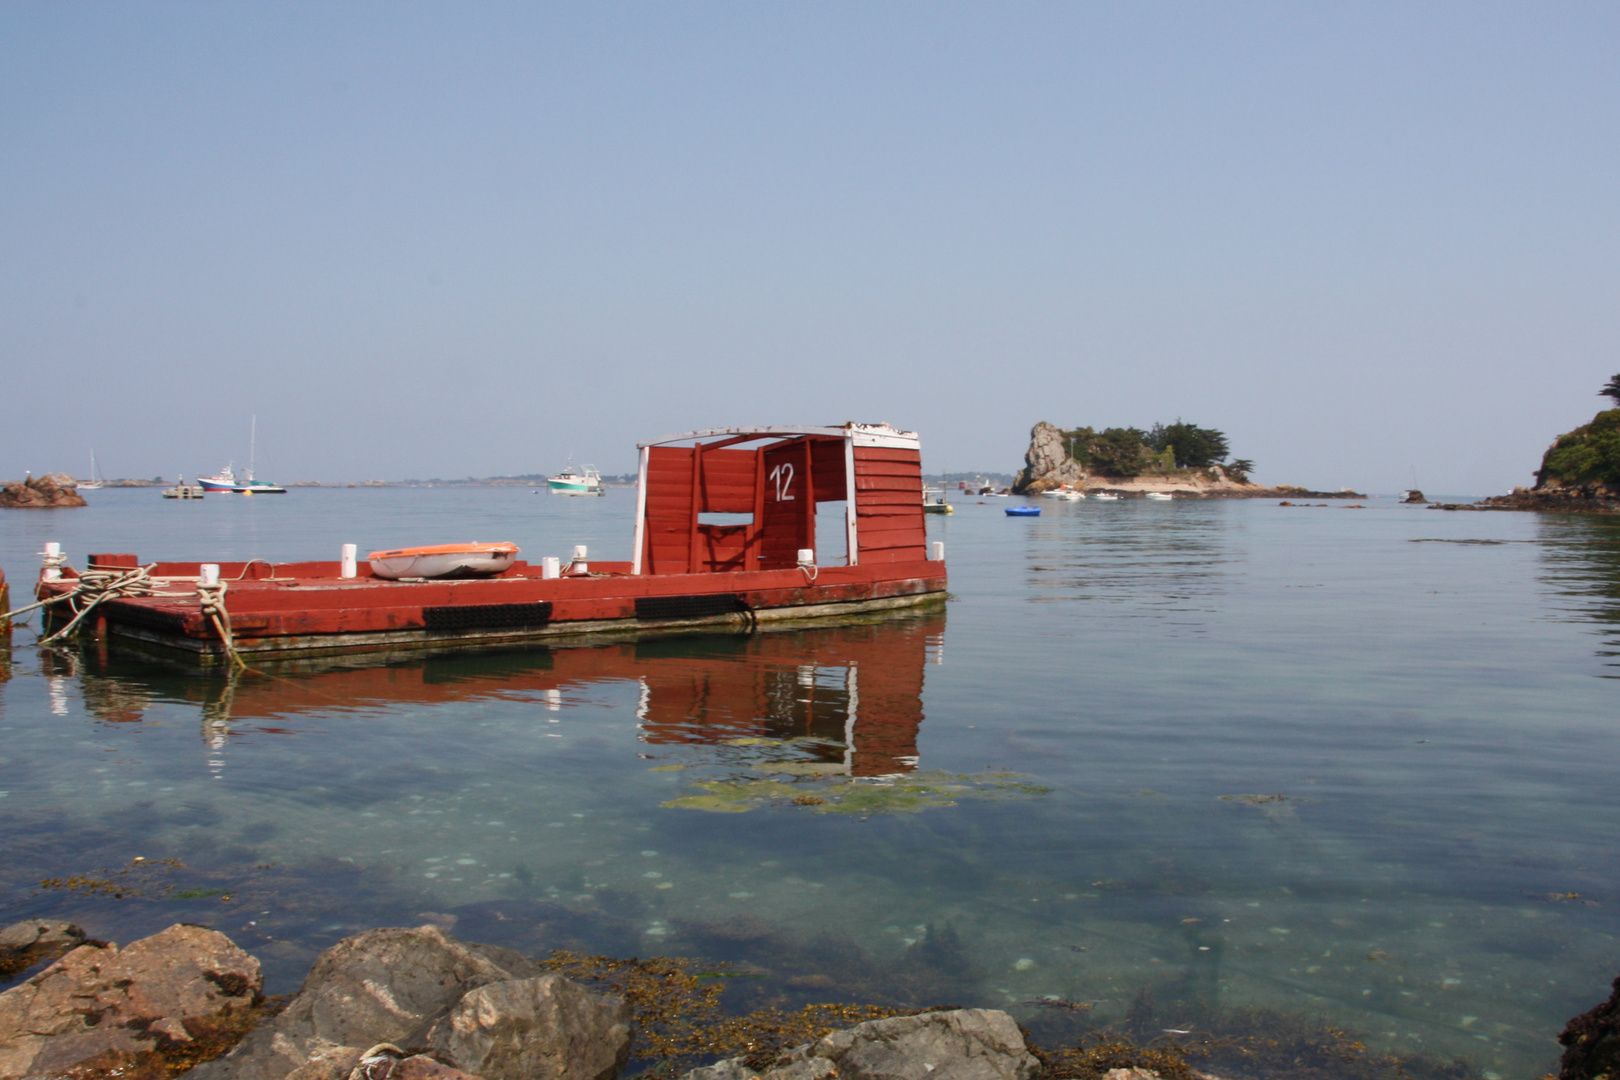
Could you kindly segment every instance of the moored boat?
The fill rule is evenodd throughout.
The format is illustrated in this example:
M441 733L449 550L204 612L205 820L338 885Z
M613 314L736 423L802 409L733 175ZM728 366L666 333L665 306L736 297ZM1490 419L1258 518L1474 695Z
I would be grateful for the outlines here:
M1005 516L1022 517L1033 517L1040 516L1041 512L1041 508L1037 506L1010 506L1004 509Z
M445 579L491 577L510 569L520 549L510 542L476 543L416 547L372 552L366 557L374 577L390 580L399 580L404 578Z
M100 472L93 449L90 454L90 480L76 484L78 491L93 490L98 490L105 486L105 481Z
M256 480L254 470L254 460L256 453L256 414L250 423L250 455L249 464L240 480L234 473L234 462L228 463L227 467L213 477L198 477L198 483L207 491L253 494L288 493L286 488L266 481Z
M547 479L548 489L554 494L577 495L605 495L605 490L598 470L593 465L584 465L577 471L570 462L563 471Z
M1173 495L1169 493L1156 492L1147 492L1145 497L1150 500L1165 501L1169 501L1173 499Z
M680 632L751 631L754 627L943 603L947 581L943 545L926 541L918 436L889 426L852 423L837 427L750 427L691 432L641 444L632 558L622 561L587 560L582 546L564 572L553 558L532 566L510 545L449 545L379 550L370 559L314 562L145 562L129 553L91 555L94 570L116 572L85 577L58 562L43 572L37 589L52 629L73 621L111 645L190 658L203 664L406 649L435 650L528 641L564 641ZM478 554L511 558L507 566L481 577L429 576L421 571L466 570ZM818 537L816 507L836 501L845 512L838 528ZM392 558L424 560L439 554L444 561L391 565ZM129 589L107 593L107 582L126 581ZM89 618L80 617L89 599L97 603Z
M175 485L165 489L161 493L163 498L172 499L200 499L205 496L205 488L199 484L193 484L189 485L185 483L183 476L179 476Z
M286 493L287 488L265 481L256 480L250 467L240 479L235 476L233 463L213 476L198 477L198 483L205 491L252 494Z

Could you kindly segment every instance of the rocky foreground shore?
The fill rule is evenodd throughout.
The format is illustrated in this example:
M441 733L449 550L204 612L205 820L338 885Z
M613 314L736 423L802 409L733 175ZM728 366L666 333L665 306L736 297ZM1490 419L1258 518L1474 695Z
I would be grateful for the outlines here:
M630 1058L634 1023L625 997L592 991L506 948L460 942L433 926L371 930L344 940L321 954L298 993L275 1008L264 1001L259 962L215 930L180 924L124 947L88 939L70 924L36 920L0 931L0 958L12 973L65 949L65 956L0 996L0 1078L161 1078L185 1072L196 1080L613 1080ZM685 1080L1029 1080L1041 1067L1012 1016L996 1010L951 1009L873 1020L767 1056L769 1060L729 1059L689 1072ZM1107 1073L1111 1080L1149 1080L1149 1070L1122 1067Z
M297 993L283 1000L265 1000L260 963L216 930L181 923L124 947L88 938L72 924L35 919L0 930L0 977L12 977L54 958L47 968L0 994L0 1080L164 1080L182 1073L196 1080L614 1080L632 1058L632 1043L647 1032L624 995L588 988L509 949L458 941L435 926L375 929L347 938L322 953ZM836 1031L824 1026L796 1045L751 1038L747 1053L688 1071L681 1080L1218 1080L1164 1051L1115 1045L1082 1059L1070 1052L1046 1053L1026 1043L1026 1031L1000 1010L948 1008L885 1016ZM1568 1024L1560 1080L1596 1080L1620 1074L1620 985L1608 1001ZM1474 1076L1475 1072L1458 1062L1444 1076Z

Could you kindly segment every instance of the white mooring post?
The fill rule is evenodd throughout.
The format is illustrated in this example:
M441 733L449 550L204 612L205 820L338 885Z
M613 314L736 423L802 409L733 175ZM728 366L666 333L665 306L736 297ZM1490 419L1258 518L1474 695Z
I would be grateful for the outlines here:
M220 578L220 568L218 564L201 564L200 569L200 573L201 583L205 585L218 585Z
M350 543L341 545L341 562L340 577L344 579L353 579L357 577L357 544Z
M941 541L934 541L931 546L931 557L932 561L939 561L943 562L945 557L944 552L944 543Z
M561 576L560 557L546 556L541 559L542 579L555 579Z
M589 573L589 569L587 560L588 550L587 545L575 545L573 551L573 559L569 569L569 574L585 575Z
M46 542L42 553L42 581L57 581L61 579L61 572L60 568L66 560L59 542Z

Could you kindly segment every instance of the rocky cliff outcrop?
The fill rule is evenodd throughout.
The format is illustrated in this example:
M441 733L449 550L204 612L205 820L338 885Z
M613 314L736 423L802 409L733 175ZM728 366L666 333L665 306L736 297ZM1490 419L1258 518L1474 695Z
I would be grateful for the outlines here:
M81 507L87 505L85 499L78 492L76 479L68 474L52 473L37 477L32 477L24 481L5 484L0 490L0 508L40 508Z
M1030 445L1025 455L1025 468L1019 472L1013 486L1014 493L1035 494L1065 485L1080 486L1088 476L1085 470L1069 456L1062 430L1043 420L1032 428Z
M1104 489L1127 492L1168 491L1231 496L1268 495L1283 489L1268 489L1234 477L1220 464L1198 469L1176 469L1168 465L1156 465L1139 475L1117 476L1089 470L1071 457L1064 431L1044 420L1032 427L1030 445L1025 455L1025 468L1018 473L1013 485L1014 494L1036 495L1065 485L1078 489ZM1150 464L1158 459L1151 456L1143 459Z

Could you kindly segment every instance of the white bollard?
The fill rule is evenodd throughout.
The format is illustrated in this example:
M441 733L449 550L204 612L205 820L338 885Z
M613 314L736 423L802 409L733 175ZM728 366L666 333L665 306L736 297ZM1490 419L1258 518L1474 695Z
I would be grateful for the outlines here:
M587 560L587 545L575 545L573 549L573 559L569 569L570 574L584 575L589 573L589 568Z
M352 543L341 545L341 562L340 577L344 579L353 579L357 577L357 545Z
M200 569L201 584L214 585L219 583L220 577L220 568L218 564L201 564Z
M541 559L542 575L542 579L555 579L560 577L560 557L548 556Z
M61 580L61 567L65 561L65 556L62 552L60 542L46 542L42 553L42 581L54 581Z
M797 554L797 562L799 567L804 568L816 566L815 549L798 549Z
M931 546L931 557L932 561L939 561L943 562L945 557L944 550L944 543L940 541L934 541Z

